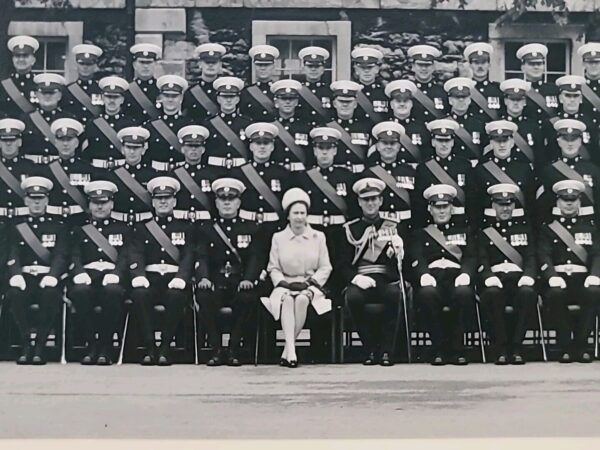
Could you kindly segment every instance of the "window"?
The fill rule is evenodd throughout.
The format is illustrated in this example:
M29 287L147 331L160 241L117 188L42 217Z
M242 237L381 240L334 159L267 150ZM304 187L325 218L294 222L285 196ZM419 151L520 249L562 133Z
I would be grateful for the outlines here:
M267 43L277 48L280 53L280 57L277 62L278 76L279 79L290 78L301 73L302 67L298 54L301 49L308 46L318 46L327 49L334 56L334 39L330 38L295 36L267 36ZM332 57L327 61L324 81L330 83L332 78Z
M559 77L571 73L570 62L571 48L570 41L563 41L561 42L539 42L545 44L548 48L548 54L546 60L546 81L553 82ZM504 43L505 73L505 78L523 78L523 73L521 70L521 61L516 57L516 53L519 48L530 42L520 41L508 41Z
M54 38L36 37L40 43L40 47L36 55L36 62L33 68L34 73L50 72L59 74L65 76L65 62L68 51L67 46L69 41L65 38Z
M300 73L301 69L298 53L301 48L312 45L324 47L329 51L331 56L326 67L327 81L331 82L340 79L350 79L351 25L350 21L253 21L252 34L252 45L268 44L274 46L280 50L279 78L289 78Z

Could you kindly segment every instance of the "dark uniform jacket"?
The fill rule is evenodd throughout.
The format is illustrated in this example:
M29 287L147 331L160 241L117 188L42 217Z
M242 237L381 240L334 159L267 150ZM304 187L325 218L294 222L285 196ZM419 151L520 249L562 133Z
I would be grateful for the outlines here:
M555 115L554 112L559 105L558 97L559 93L559 89L554 82L545 82L541 80L536 82L531 82L531 88L542 96L545 100L546 106L552 113L551 115ZM528 98L525 114L531 117L536 117L536 119L544 119L548 117L548 114L533 101Z
M85 135L87 139L87 146L82 152L81 157L96 167L106 169L111 169L123 163L124 157L121 152L98 127L93 121L89 121L86 126L85 131ZM102 114L101 116L117 134L122 128L137 126L136 121L130 116L121 112L115 115Z
M417 87L428 97L432 100L436 109L441 113L448 110L448 105L447 94L443 87L443 83L439 83L434 78L425 84L415 79L414 82ZM427 109L422 108L425 117L428 122L435 119ZM415 98L413 102L418 105L419 103Z
M508 121L513 122L519 127L517 131L533 151L534 155L534 171L538 169L545 164L554 158L547 149L546 144L550 139L545 135L543 126L544 120L524 115L515 118L503 112L501 118ZM516 141L512 151L516 154L522 154L523 158L527 158ZM554 132L551 136L550 137L554 136Z
M148 119L147 113L137 102L129 90L126 92L124 104L125 108L136 121L137 124L141 124ZM159 94L159 90L156 85L156 79L152 78L149 80L134 79L133 82L137 83L140 88L152 104L156 106L157 98Z
M22 136L23 142L23 146L22 155L29 159L40 159L33 162L46 164L52 158L56 159L58 154L55 146L37 127L31 120L28 115L23 115L19 118L27 125ZM48 125L48 129L55 120L62 118L68 118L76 119L78 118L59 107L51 111L47 111L40 109L37 110Z
M36 91L37 93L37 84L33 82L34 74L30 72L26 74L11 73L9 78L13 81L17 88L25 98L28 101L35 106L37 103ZM3 86L0 83L0 118L20 116L23 112L14 102L5 90Z
M250 118L255 122L268 122L274 120L274 115L270 112L251 95L248 91L250 87L255 86L267 97L273 101L273 95L270 90L272 82L258 82L247 86L242 90L239 109L241 114Z
M305 122L311 125L311 128L318 126L325 125L326 122L329 121L332 113L332 104L333 98L328 83L322 81L314 82L307 82L304 77L299 77L299 81L313 93L321 103L322 108L329 114L328 117L323 118L306 102L301 97L300 102L301 114Z
M218 288L236 287L240 281L245 280L257 283L262 269L266 266L267 253L263 243L265 238L270 240L270 236L261 238L261 231L258 224L238 218L231 219L216 218L213 220L204 222L199 229L197 256L196 280L199 281L203 278L209 279ZM213 225L217 223L229 240L230 246L221 238ZM236 250L240 258L231 250L230 245Z
M227 159L243 157L238 152L217 130L210 122L209 118L204 124L209 130L210 134L206 144L208 160L208 164L215 165L211 161L211 157L225 158ZM221 113L219 115L223 120L242 141L246 141L245 131L246 127L252 123L251 119L238 113L227 114Z
M389 115L390 111L389 104L389 99L385 93L385 88L380 79L376 79L372 84L368 85L361 84L363 87L361 91L371 103L373 107L373 111L385 117ZM365 115L367 119L376 122L376 117L369 117L369 114L360 105L356 108L361 111L361 113ZM357 80L357 82L361 82Z
M502 102L503 94L500 89L500 85L498 82L487 80L477 81L476 80L475 87L483 96L487 101L487 106L490 110L494 111L498 111L502 106ZM477 111L480 116L485 117L485 112L481 109L473 102Z
M198 86L203 90L216 106L218 106L216 98L217 98L217 92L213 87L213 81L208 82L204 80L200 79L196 85L190 86L190 88L185 92L182 107L183 112L185 116L190 118L196 123L204 121L211 115L195 98L191 91L197 84Z
M411 141L419 150L419 154L415 157L411 152L401 145L400 151L398 155L398 162L410 164L416 169L417 165L431 156L431 138L430 133L426 127L423 115L412 114L407 119L399 119L393 115L390 120L400 124L405 128L405 132L407 136ZM370 155L369 161L370 165L378 159L378 153L375 152Z
M475 114L475 110L472 105L465 114L460 116L454 113L450 113L449 117L456 121L459 125L467 131L475 148L475 151L468 147L458 135L454 135L454 152L458 155L470 160L472 164L481 158L484 148L489 142L485 128L485 120L479 115Z
M342 140L338 141L338 148L335 160L336 165L344 166L349 168L356 172L361 172L356 166L364 166L366 162L366 158L370 143L371 131L374 125L370 120L357 118L355 112L354 118L347 120L336 118L334 120L350 137L351 143L362 149L365 159L361 158L348 147Z
M210 218L211 213L214 209L213 205L211 185L213 181L219 178L220 172L213 167L209 167L203 164L193 165L184 162L182 165L169 173L169 176L180 180L181 188L177 195L177 204L174 211L174 215L178 218L183 219L187 219L193 222L201 220L206 220ZM190 176L197 187L192 185L193 190L197 189L204 194L203 200L207 201L208 205L204 203L188 189L186 173Z
M28 214L28 209L24 205L24 201L0 176L0 191L2 194L0 197L0 219L7 219L19 215ZM30 176L36 172L36 165L32 162L20 156L10 159L0 157L1 162L13 176L19 186L26 177Z
M144 157L147 161L151 161L151 166L158 171L168 171L181 164L184 160L183 154L170 144L158 130L155 125L155 121L149 120L142 125L151 132L148 142L148 149ZM177 132L183 127L191 124L190 119L179 114L171 115L161 114L157 120L161 120L172 132L176 141Z
M145 163L141 163L133 167L127 164L122 167L114 170L109 173L108 180L116 184L118 188L118 192L114 195L114 218L131 224L150 218L152 209L151 203L147 204L134 193L118 174L120 173L119 169L124 169L140 184L143 191L147 192L146 187L148 182L159 174Z
M61 102L62 107L67 111L77 117L81 123L86 124L94 118L88 109L68 90L68 87L74 84L78 85L89 97L92 105L102 108L103 106L102 91L98 85L98 81L94 79L84 80L77 79L77 80L67 86L63 91L63 96Z
M313 149L310 145L310 139L309 134L311 129L310 125L306 122L296 113L296 116L289 119L284 119L280 117L275 118L291 136L296 144L305 156L306 161L305 168L311 166L314 161ZM290 149L279 136L275 142L275 150L272 156L272 160L285 166L288 170L295 169L290 166L301 161Z

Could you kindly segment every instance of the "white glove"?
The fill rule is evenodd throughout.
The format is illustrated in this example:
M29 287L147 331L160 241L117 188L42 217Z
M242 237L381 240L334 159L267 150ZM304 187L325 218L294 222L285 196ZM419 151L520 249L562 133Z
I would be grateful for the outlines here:
M42 278L42 279L39 285L42 288L49 287L53 287L57 286L58 280L54 277L47 275Z
M498 277L494 276L487 278L484 282L485 286L489 288L490 287L495 287L502 288L503 286L501 281Z
M535 284L535 280L532 278L528 276L522 276L519 280L517 285L518 287L527 286L532 286Z
M131 284L133 288L137 288L141 287L148 288L150 285L149 280L144 276L137 276L132 280Z
M550 287L555 288L559 288L564 289L566 288L566 284L565 280L561 277L557 276L553 276L552 278L551 276L548 282Z
M398 235L394 235L393 237L392 235L391 243L394 250L398 259L401 260L404 258L404 250L403 239Z
M588 275L590 276L587 276L584 282L584 287L587 288L591 286L600 286L600 277L599 277L592 275Z
M470 276L465 273L461 273L455 280L455 287L467 286L470 285Z
M351 283L355 285L364 290L371 288L376 286L376 283L374 279L370 277L362 275L357 275L352 279Z
M12 287L17 288L23 291L26 289L26 282L23 276L21 275L15 275L11 277L9 281L9 285Z
M435 287L437 286L437 282L435 278L431 275L429 274L423 274L420 279L420 283L421 287Z
M83 272L74 276L73 280L74 284L79 285L83 284L85 285L89 285L93 282L92 281L90 277L87 273Z
M103 279L102 284L102 286L106 286L110 284L117 284L120 282L120 278L118 275L112 274L106 274Z
M181 290L185 288L186 284L186 283L183 279L179 278L174 278L169 282L168 287L170 289L177 289Z

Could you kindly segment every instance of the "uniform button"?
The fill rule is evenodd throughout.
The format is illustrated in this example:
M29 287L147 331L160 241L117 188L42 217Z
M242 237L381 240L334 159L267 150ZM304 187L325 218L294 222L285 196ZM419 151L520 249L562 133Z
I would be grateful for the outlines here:
M226 255L229 255L230 253L230 251L228 250L226 250Z
M328 203L328 199L323 199L324 204L325 203Z
M166 225L162 225L161 227L162 229L166 229Z
M134 197L130 197L130 201L134 202L132 201L134 201Z

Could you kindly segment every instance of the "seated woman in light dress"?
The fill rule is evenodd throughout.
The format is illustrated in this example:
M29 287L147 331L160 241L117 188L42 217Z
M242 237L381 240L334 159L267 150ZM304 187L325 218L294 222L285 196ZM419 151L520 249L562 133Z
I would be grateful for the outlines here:
M293 188L284 193L282 204L289 222L285 229L273 235L267 269L275 288L269 297L262 297L263 303L276 320L280 319L286 345L281 356L280 365L290 367L298 367L295 342L306 320L308 306L310 303L319 315L331 310L331 301L325 298L322 288L329 278L332 268L329 257L324 233L311 228L307 221L308 210L310 206L310 198L306 192L298 188Z

